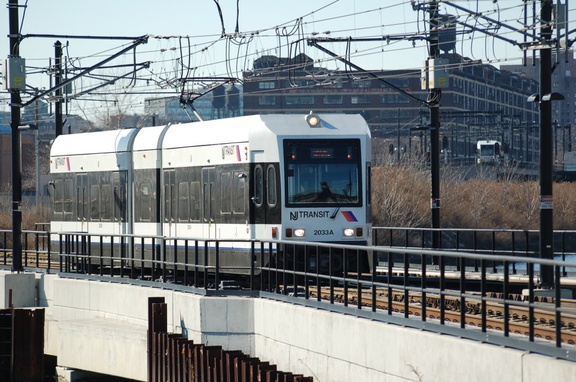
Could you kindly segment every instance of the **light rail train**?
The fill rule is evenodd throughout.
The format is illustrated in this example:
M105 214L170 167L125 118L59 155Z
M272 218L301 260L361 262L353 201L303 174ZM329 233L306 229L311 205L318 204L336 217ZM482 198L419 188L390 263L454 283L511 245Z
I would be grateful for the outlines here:
M52 145L50 157L54 207L51 232L85 232L95 235L126 234L226 241L220 247L220 264L235 273L246 273L248 256L239 256L249 248L249 240L287 240L295 242L321 242L365 245L371 242L370 186L371 132L360 115L312 114L304 115L257 115L190 123L64 135L57 137ZM278 255L288 255L300 269L327 271L326 254L305 256L295 250L295 246L278 245ZM367 258L359 259L353 256L346 257L350 270L366 270ZM330 256L332 271L341 271L343 257Z
M504 157L501 142L494 140L478 140L477 143L477 164L500 164Z

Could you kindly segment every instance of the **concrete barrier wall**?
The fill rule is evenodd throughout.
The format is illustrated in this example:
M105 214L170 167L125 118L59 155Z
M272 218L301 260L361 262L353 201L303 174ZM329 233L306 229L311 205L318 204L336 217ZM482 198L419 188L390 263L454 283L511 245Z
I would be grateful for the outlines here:
M38 278L38 301L47 308L46 353L58 356L58 365L115 375L142 381L146 380L147 297L164 297L168 306L169 331L185 333L189 339L209 345L220 345L229 350L239 350L277 365L279 369L313 376L316 381L385 381L389 382L424 381L503 381L510 382L573 381L576 374L576 363L565 361L449 336L436 334L261 298L230 296L203 296L161 289L95 281L82 281L43 275Z
M31 273L23 274L0 272L0 309L5 309L10 307L10 302L14 308L17 308L35 306L36 302L35 298L36 294L35 287L35 275Z
M146 381L146 340L149 297L164 297L168 307L168 328L170 332L183 333L194 342L212 345L220 345L227 349L241 350L247 354L253 354L253 299L242 297L208 297L157 288L142 287L123 284L60 278L54 275L44 275L38 278L41 305L48 307L45 337L45 353L58 356L58 365L138 380Z
M502 381L511 382L574 381L576 377L576 363L564 361L520 351L453 337L328 312L294 306L284 303L259 299L255 301L256 355L262 357L265 353L280 368L290 367L295 372L314 375L316 381L465 381L469 382Z

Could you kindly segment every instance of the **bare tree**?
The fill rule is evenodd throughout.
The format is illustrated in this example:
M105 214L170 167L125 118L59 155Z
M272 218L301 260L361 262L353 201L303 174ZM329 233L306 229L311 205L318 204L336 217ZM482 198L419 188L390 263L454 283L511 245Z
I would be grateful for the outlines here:
M373 168L372 175L373 195L372 202L372 206L374 218L374 224L380 226L397 226L420 227L428 224L429 220L429 215L424 211L429 211L429 205L425 195L429 195L429 189L425 186L429 184L427 175L412 168L400 166L401 167L381 167Z

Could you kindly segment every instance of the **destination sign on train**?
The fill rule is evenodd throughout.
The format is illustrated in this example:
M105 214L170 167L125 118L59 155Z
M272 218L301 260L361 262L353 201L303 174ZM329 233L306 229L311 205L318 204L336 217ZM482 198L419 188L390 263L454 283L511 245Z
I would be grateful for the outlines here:
M310 154L311 158L333 158L334 156L334 150L331 148L311 148Z

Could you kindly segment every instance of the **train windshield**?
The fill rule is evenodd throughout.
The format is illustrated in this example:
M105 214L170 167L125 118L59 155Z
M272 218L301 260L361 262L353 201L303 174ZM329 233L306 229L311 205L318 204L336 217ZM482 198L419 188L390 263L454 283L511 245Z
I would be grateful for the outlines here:
M356 139L346 139L332 140L328 139L314 140L284 140L284 150L287 206L295 207L300 206L360 206L362 202L361 197L361 162L360 141Z
M486 145L482 144L481 146L480 144L480 151L479 155L482 156L490 156L494 155L494 145Z

